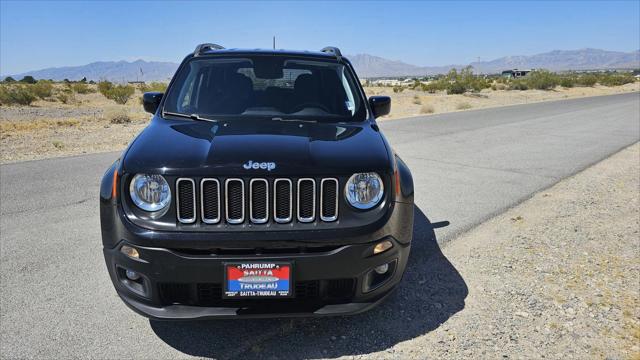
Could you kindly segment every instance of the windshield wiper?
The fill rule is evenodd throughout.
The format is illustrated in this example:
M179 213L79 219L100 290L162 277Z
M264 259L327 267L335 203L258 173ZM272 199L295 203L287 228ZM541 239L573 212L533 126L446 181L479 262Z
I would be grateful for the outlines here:
M180 113L166 112L167 111L163 112L163 116L167 115L184 118L188 118L193 120L202 121L214 122L218 122L218 120L203 117L198 114L186 114Z
M273 121L290 122L303 122L312 123L316 123L319 121L315 120L311 120L295 119L285 119L278 117L274 117L270 119Z

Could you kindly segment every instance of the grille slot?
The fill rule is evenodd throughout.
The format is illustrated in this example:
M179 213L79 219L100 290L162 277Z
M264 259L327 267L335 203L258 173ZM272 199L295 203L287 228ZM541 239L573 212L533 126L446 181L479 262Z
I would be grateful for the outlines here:
M188 178L180 178L176 180L177 210L177 218L182 223L190 224L195 222L196 218L196 203L195 180Z
M298 180L297 205L297 217L299 222L307 223L315 220L316 201L315 196L315 180L311 178L303 178Z
M220 185L218 179L206 178L201 181L200 185L201 207L201 216L203 223L212 224L218 223L221 219L220 212Z
M231 224L239 224L244 222L245 214L244 206L245 208L244 181L241 179L227 179L225 183L225 210L227 222Z
M329 222L337 220L338 210L338 180L336 179L326 178L321 180L320 198L321 196L320 204L321 208L320 213L320 217L322 221Z
M336 279L328 282L327 291L327 297L335 299L348 299L352 297L354 292L355 284L355 279Z
M259 224L266 223L269 217L268 210L269 199L268 182L266 179L252 179L249 186L250 198L249 208L250 220L254 223Z
M274 182L274 220L279 223L287 223L292 220L293 206L292 183L291 179L276 179Z

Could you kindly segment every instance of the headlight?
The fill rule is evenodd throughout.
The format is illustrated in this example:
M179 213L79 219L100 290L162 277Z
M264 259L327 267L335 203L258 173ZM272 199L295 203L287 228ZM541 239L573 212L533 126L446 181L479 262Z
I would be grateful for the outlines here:
M377 205L382 198L384 193L384 187L383 182L378 173L370 172L368 173L356 173L349 178L345 187L345 197L350 204L356 208L361 209L369 209Z
M130 185L130 196L136 206L143 210L150 212L155 212L163 209L169 205L171 201L171 193L169 185L162 175L137 174L132 178Z

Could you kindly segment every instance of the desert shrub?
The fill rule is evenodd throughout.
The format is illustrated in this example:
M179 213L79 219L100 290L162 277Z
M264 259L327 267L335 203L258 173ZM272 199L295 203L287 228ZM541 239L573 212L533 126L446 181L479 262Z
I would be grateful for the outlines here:
M464 110L471 109L472 107L472 105L466 102L462 102L457 104L456 107L457 110Z
M34 95L41 99L44 99L52 96L53 94L53 84L49 81L43 80L39 80L36 84L30 85L32 91Z
M33 76L27 75L28 76L24 76L20 81L21 83L34 84L37 82Z
M490 83L485 78L481 76L477 76L473 74L473 68L470 66L465 67L467 68L462 69L454 81L461 84L467 91L471 91L478 92L486 88L490 87Z
M81 94L86 94L95 92L95 90L90 87L85 83L87 82L79 82L71 85L71 89L76 93Z
M71 102L72 100L71 96L68 94L63 92L59 92L61 93L56 94L55 98L60 102L64 104L67 104Z
M400 93L405 89L401 86L394 86L393 88L393 92L396 93Z
M542 90L549 90L555 88L558 84L559 80L557 75L546 70L537 70L531 72L525 79L529 88L537 89Z
M455 69L451 69L447 75L431 82L422 88L424 90L433 93L439 90L446 90L448 94L462 94L469 91L478 92L483 89L491 87L491 82L481 76L474 75L472 66L468 66L459 72Z
M465 93L467 89L465 87L462 83L458 82L451 82L447 87L447 94L461 94Z
M107 99L108 98L114 101L119 104L126 104L130 97L134 94L135 90L132 86L126 85L115 85L108 93Z
M64 143L61 141L57 140L53 140L52 143L53 146L57 149L63 149L64 147Z
M29 105L37 99L37 97L29 87L22 85L2 85L0 88L0 104L7 105Z
M15 79L10 76L7 76L4 80L5 83L15 83L16 81Z
M98 89L102 95L109 99L114 101L118 104L126 104L135 91L135 87L128 85L115 85L108 81L98 82Z
M147 91L166 92L168 85L167 83L159 82L151 82L149 85L149 90Z
M113 87L113 83L112 83L108 81L99 81L97 85L98 90L103 96L107 97L107 95L106 95Z
M128 114L124 109L108 109L105 113L105 118L112 124L126 124L131 123L131 119Z
M413 104L420 105L422 104L422 102L419 96L415 95L417 96L414 96L413 100Z
M434 106L426 104L422 106L420 110L420 113L425 114L430 114L435 112Z
M519 80L512 80L509 84L508 90L520 90L522 91L530 89L529 88L525 80L519 79L517 79Z
M56 100L64 104L69 104L73 102L74 102L75 98L74 92L73 92L71 84L66 84L65 86L57 88L56 90L55 97Z
M565 75L565 76L560 77L559 81L559 85L565 88L573 88L576 82L576 78L573 76L569 75Z
M157 82L152 82L148 84L141 84L140 83L139 88L141 92L165 92L167 88L168 84L167 83Z
M576 83L577 85L587 87L593 87L598 81L598 77L594 74L583 74L577 78Z
M439 91L445 90L446 85L442 82L438 80L439 81L432 81L427 84L423 84L421 85L421 89L422 91L426 91L430 93L435 93Z
M634 76L630 73L626 73L622 74L604 74L599 77L598 83L604 86L619 86L624 85L628 83L633 83L635 80Z

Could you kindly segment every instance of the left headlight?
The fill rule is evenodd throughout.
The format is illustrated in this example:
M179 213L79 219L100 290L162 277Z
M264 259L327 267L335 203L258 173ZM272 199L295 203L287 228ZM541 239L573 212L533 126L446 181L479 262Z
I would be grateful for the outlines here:
M133 202L141 209L150 212L157 212L167 207L171 201L171 191L169 185L162 175L137 174L132 178L130 185L130 195Z
M384 186L381 178L376 172L370 172L366 173L356 173L349 178L345 187L345 197L351 205L358 209L370 209L379 203L383 196L384 192Z

